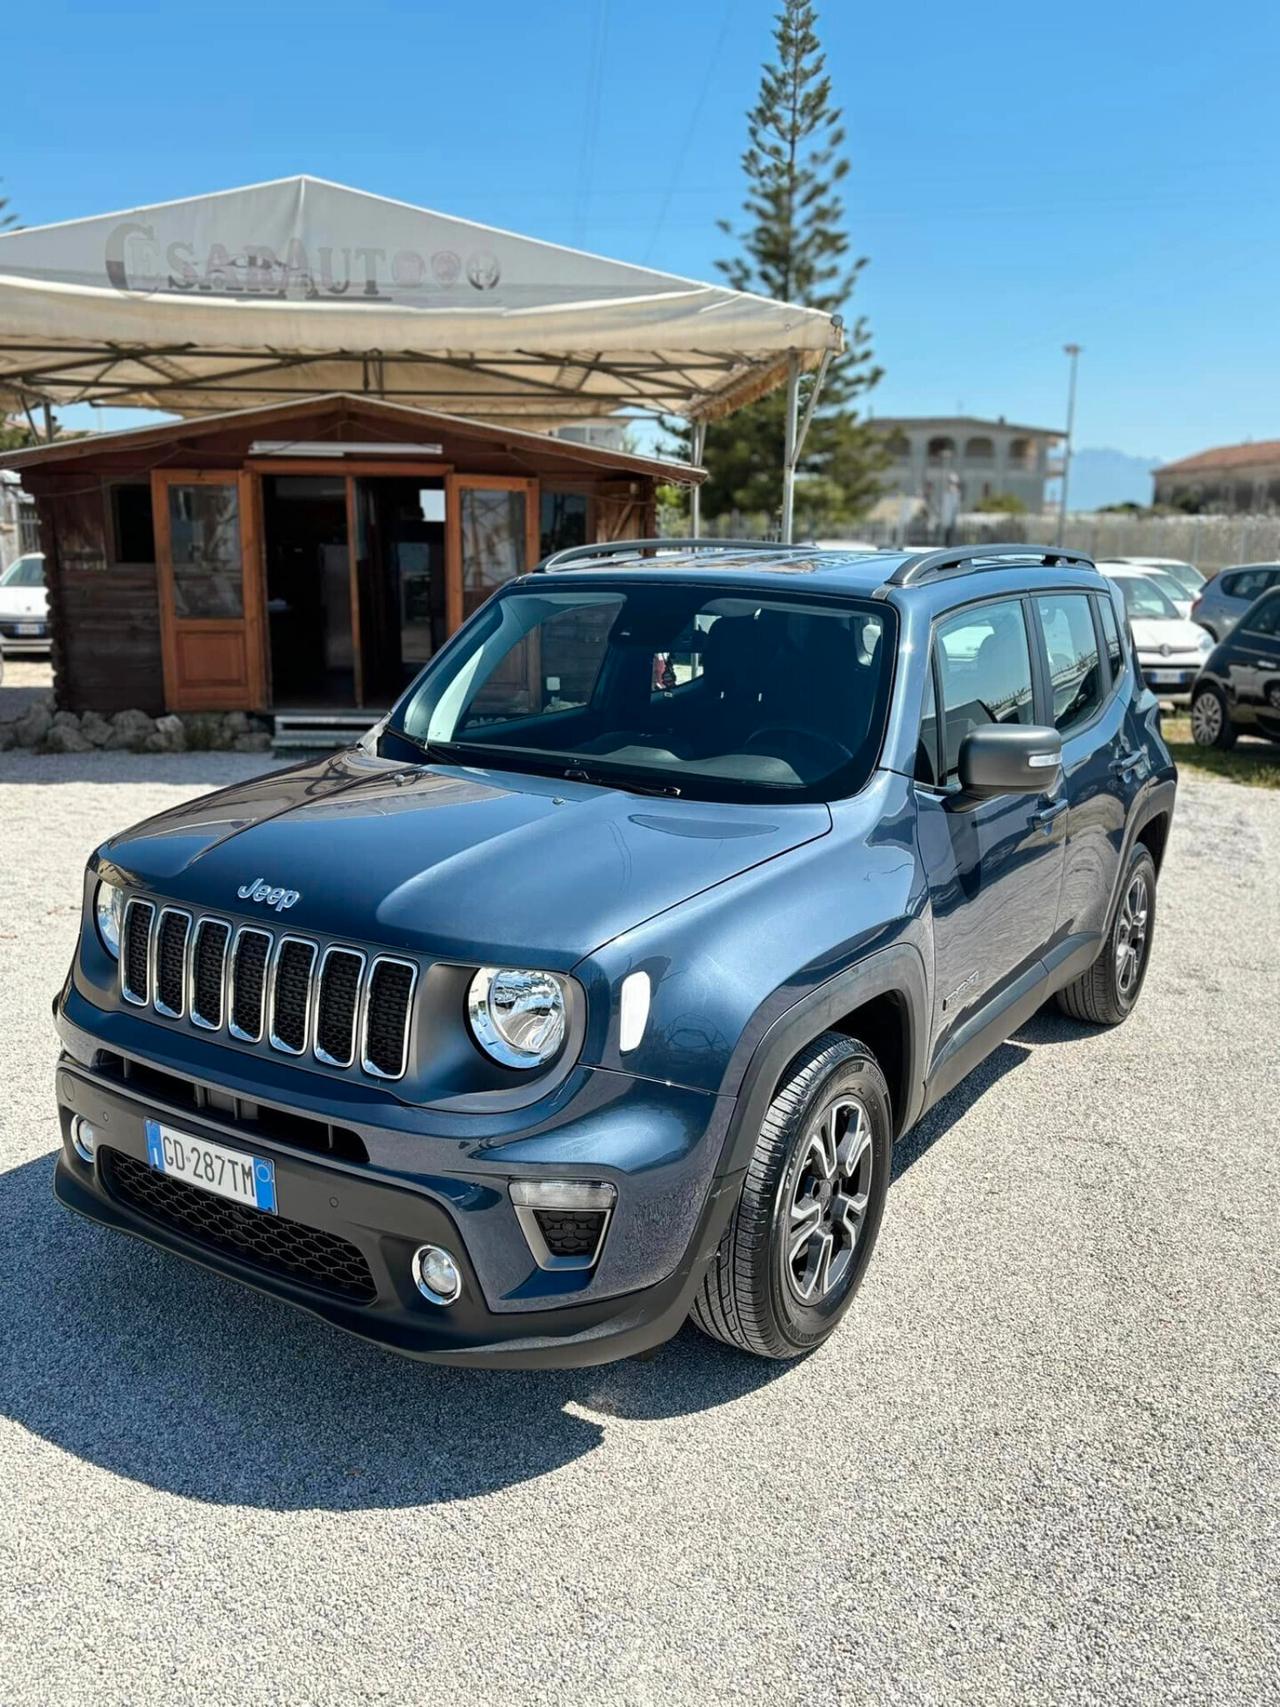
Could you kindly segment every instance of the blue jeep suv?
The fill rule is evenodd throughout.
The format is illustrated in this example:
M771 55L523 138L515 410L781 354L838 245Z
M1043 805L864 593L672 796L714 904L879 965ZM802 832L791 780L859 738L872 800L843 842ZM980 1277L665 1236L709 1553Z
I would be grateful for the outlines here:
M1118 591L1082 556L1020 545L886 555L694 541L577 548L512 582L479 609L357 747L174 808L107 842L88 863L79 949L57 1003L61 1202L403 1353L469 1365L574 1365L617 1359L664 1342L687 1320L746 1352L787 1359L819 1345L839 1322L866 1271L884 1209L894 1140L1052 996L1075 1019L1115 1025L1137 1002L1151 951L1157 879L1173 813L1176 773L1132 653Z

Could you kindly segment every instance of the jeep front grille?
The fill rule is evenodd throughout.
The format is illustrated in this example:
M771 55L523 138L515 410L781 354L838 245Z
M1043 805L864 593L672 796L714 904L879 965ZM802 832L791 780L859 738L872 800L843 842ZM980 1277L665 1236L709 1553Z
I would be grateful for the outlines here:
M208 1033L224 1031L240 1042L266 1043L274 1050L299 1057L309 1053L329 1067L360 1068L373 1078L399 1080L407 1070L410 1026L419 967L411 960L335 944L322 950L314 939L245 925L234 932L228 921L134 898L126 908L120 958L120 986L124 999L170 1020L186 1019Z

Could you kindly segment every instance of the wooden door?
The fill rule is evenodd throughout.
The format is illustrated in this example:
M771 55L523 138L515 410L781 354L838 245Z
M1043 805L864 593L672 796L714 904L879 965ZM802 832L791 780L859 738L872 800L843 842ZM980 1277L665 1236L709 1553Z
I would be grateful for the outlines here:
M536 479L452 474L446 478L446 541L448 584L448 626L451 633L503 583L535 567L539 559L539 483Z
M263 595L257 477L247 472L165 470L153 471L152 482L166 704L173 711L265 709L267 694L263 626Z

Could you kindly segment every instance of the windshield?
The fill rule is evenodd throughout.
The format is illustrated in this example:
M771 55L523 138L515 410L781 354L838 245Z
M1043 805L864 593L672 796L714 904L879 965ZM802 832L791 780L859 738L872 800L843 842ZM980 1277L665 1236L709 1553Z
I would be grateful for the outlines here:
M1169 599L1176 604L1181 601L1186 602L1188 595L1185 590L1168 570L1154 569L1144 570L1144 577L1154 582Z
M1118 578L1125 604L1127 613L1130 618L1154 619L1158 618L1177 619L1179 614L1175 606L1155 581L1144 574Z
M489 765L713 799L830 798L855 792L867 781L878 754L892 672L893 614L883 606L821 601L664 582L593 584L575 575L569 587L558 577L513 589L488 605L417 682L393 713L383 751L403 734L433 761Z
M1172 562L1159 567L1183 588L1185 595L1195 597L1205 584L1205 578L1192 564Z
M44 557L39 554L27 554L16 559L0 576L0 586L8 588L21 588L28 589L41 588L45 585L44 576Z

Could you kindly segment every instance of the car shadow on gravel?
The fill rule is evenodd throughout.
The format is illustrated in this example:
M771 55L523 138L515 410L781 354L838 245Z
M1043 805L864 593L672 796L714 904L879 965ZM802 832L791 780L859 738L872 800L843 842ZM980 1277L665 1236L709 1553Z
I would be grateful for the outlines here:
M277 1301L70 1214L53 1202L52 1153L0 1176L0 1224L8 1234L9 1258L0 1299L0 1411L62 1449L114 1473L187 1498L279 1510L400 1508L463 1500L536 1478L590 1453L601 1442L609 1417L641 1422L706 1411L745 1398L795 1367L738 1355L687 1326L653 1356L580 1371L476 1371L426 1365L379 1350ZM1012 1041L996 1051L933 1109L895 1148L895 1179L946 1135L984 1093L1031 1055L1024 1042ZM1081 1028L1041 1016L1018 1038L1044 1042Z
M730 1404L786 1373L787 1366L741 1357L687 1327L654 1357L576 1371L472 1371L422 1364L379 1350L287 1306L66 1212L52 1200L52 1154L0 1176L0 1224L7 1233L8 1259L0 1305L0 1412L58 1447L106 1470L182 1497L278 1510L400 1508L467 1499L539 1477L589 1453L601 1442L608 1419L656 1420Z

